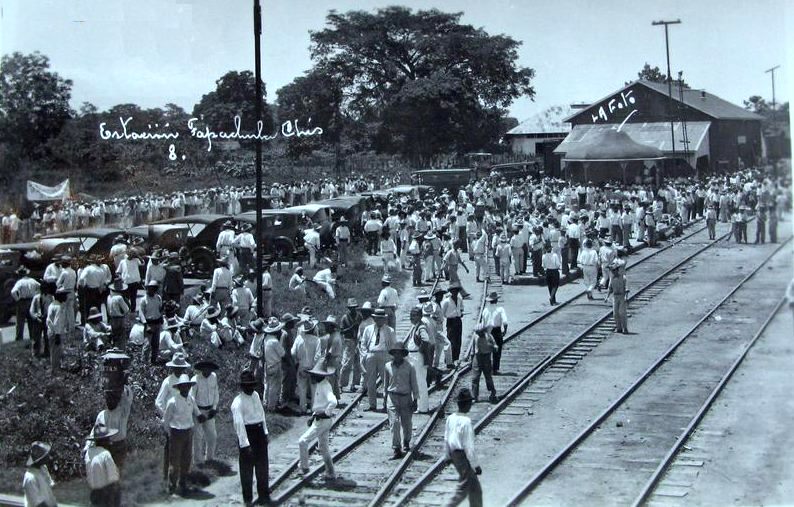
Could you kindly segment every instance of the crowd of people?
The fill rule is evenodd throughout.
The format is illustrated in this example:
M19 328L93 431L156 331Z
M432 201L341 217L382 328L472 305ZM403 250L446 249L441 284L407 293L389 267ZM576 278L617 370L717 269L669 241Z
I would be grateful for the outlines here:
M344 315L315 316L308 306L276 316L272 302L280 291L306 292L312 282L330 299L337 297L337 272L352 238L343 217L336 228L337 258L309 279L299 266L286 287L274 287L267 264L260 280L252 269L252 255L241 254L239 237L250 232L228 223L230 243L221 245L213 276L185 304L179 257L173 252L152 252L148 259L120 237L111 251L112 265L95 258L76 272L70 257L57 258L36 281L22 268L13 292L17 302L17 338L21 340L27 323L34 355L48 357L54 374L58 371L62 346L75 343L79 310L84 349L98 353L113 349L169 369L151 414L159 416L167 435L168 491L186 494L191 466L213 461L216 455L218 402L218 363L208 357L193 357L191 343L204 342L219 350L246 349L251 363L241 372L222 372L240 376L240 392L230 406L239 446L239 471L244 502L254 504L253 480L256 476L258 503L269 503L266 413L279 410L309 416L309 428L298 441L302 473L309 473L308 446L316 437L328 480L338 480L328 446L329 431L343 392L365 392L369 410L389 413L392 457L398 460L411 445L412 414L430 412L428 386L440 382L443 374L469 358L462 356L462 319L467 292L457 271L471 261L478 281L488 277L488 256L505 284L523 275L544 279L554 306L560 279L576 268L581 270L588 297L601 288L614 298L616 332L627 332L625 258L639 241L655 247L659 233L677 235L690 220L704 217L713 240L716 221L732 221L737 240L746 238L742 225L754 213L758 241L775 240L777 222L790 207L790 190L785 184L749 171L702 181L682 180L655 190L640 186L576 184L548 178L508 182L497 175L470 183L455 194L445 190L417 198L392 196L360 215L368 254L381 257L384 272L381 293L348 298ZM447 421L447 453L462 477L460 493L477 505L478 467L467 408L479 401L480 376L484 376L490 403L499 400L491 375L499 374L502 345L509 321L496 293L492 293L477 320L471 358L475 373L471 388L459 396L460 415ZM85 453L88 482L97 504L117 504L124 460L131 393L124 387L105 392L106 409L96 419ZM442 277L449 288L421 289L409 314L411 327L404 337L395 334L399 296L390 276L401 268L412 272L412 285L422 288ZM45 498L47 473L40 471L50 448L39 441L32 446L25 491L35 498ZM319 194L356 191L361 180L337 187L331 182L316 187ZM281 201L294 205L301 192L279 195ZM254 297L257 282L263 286L262 312Z

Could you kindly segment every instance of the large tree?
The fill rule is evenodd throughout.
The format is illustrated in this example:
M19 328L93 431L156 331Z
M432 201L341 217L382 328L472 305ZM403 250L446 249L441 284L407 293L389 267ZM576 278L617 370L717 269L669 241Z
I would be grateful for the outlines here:
M37 51L27 55L17 52L10 55L5 55L0 62L0 139L24 156L34 156L40 154L39 148L58 134L66 121L72 114L69 104L71 93L72 81L62 78L56 73L51 71L48 58Z
M482 133L465 129L499 114L519 96L533 97L535 93L531 83L535 71L517 65L519 42L504 35L491 35L483 30L460 22L462 13L445 13L434 9L415 11L402 7L389 7L373 12L353 11L342 14L332 11L327 16L327 29L311 33L311 52L316 69L333 77L344 93L344 111L355 119L380 125L374 137L379 140L375 145L386 151L422 156L482 142ZM432 122L434 128L424 128L424 135L416 135L410 129L420 126L418 121L412 121L406 111L420 114L423 119ZM497 140L502 133L494 130L485 134ZM451 131L459 134L463 139L450 135ZM399 136L398 142L388 136Z
M287 142L286 150L288 155L295 157L309 153L313 150L326 146L338 147L343 129L343 125L346 121L342 108L344 95L340 83L331 76L319 70L311 70L277 91L277 109L279 121L297 121L300 128L304 130L310 130L318 126L323 129L323 134L318 136L294 137Z
M255 77L251 71L229 71L216 81L216 89L204 95L198 104L194 106L193 115L200 118L210 128L217 131L234 131L233 118L240 115L242 122L242 131L253 132L257 121L255 110ZM265 102L266 96L265 86L263 82L262 87L262 98L263 104L262 119L265 133L269 133L273 127L272 116L269 105Z

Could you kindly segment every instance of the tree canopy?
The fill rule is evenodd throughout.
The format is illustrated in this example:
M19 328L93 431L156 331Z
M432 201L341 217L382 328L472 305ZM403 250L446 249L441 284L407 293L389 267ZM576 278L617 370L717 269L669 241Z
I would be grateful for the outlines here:
M257 119L255 109L255 75L250 71L229 71L216 81L216 89L202 96L200 102L194 106L193 116L198 117L208 126L214 130L220 130L229 131L233 130L233 116L240 116L244 131L254 131ZM273 127L272 114L266 102L266 92L264 82L262 86L263 98L263 105L262 118L265 132L271 131Z
M520 96L535 97L531 82L535 71L518 65L518 49L521 43L505 35L490 35L484 29L460 23L461 13L445 13L435 9L414 11L404 7L389 7L373 11L328 12L326 29L311 33L311 55L315 63L313 71L329 76L343 96L342 111L352 118L375 126L372 138L376 148L413 157L453 150L459 146L482 147L484 143L498 140L502 133L491 122L505 113L504 109ZM472 127L494 129L485 131L470 131Z
M59 133L64 124L73 114L69 105L71 94L72 81L61 77L50 69L48 57L38 52L26 55L16 52L10 55L4 55L0 61L0 139L6 141L10 147L17 149L29 156L34 155L46 141Z
M649 63L646 62L642 70L638 74L638 78L642 80L659 83L667 84L667 74L662 71L658 66L651 67ZM691 88L682 78L681 83L684 88ZM673 82L677 84L679 80L673 77Z

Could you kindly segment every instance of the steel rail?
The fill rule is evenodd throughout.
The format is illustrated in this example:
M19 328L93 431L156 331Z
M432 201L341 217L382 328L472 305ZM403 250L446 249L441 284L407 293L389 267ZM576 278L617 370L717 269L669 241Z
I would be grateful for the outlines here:
M751 340L721 379L700 409L677 439L675 444L665 456L643 488L632 503L632 507L638 507L644 504L651 495L667 469L711 407L718 396L746 357L750 350L760 338L768 326L781 309L787 298L783 297L778 303Z
M534 367L520 379L503 395L501 400L478 421L474 425L475 434L483 429L517 397L524 389L541 375L555 362L612 315L612 311L608 310L601 317L596 320L586 329ZM411 487L398 498L395 505L402 505L415 495L439 472L447 465L448 460L443 456L435 462ZM718 240L708 243L671 267L636 291L627 301L633 300L700 254L716 244ZM549 310L505 339L504 342L514 339L567 304L582 296L583 292L560 305ZM661 249L631 265L627 270L638 265L677 243L676 242ZM684 237L680 238L678 242L682 241L706 229L704 227ZM720 241L729 236L729 233L720 237Z
M789 239L783 242L768 256L736 285L680 338L671 346L628 388L584 429L559 452L539 471L507 502L506 506L516 506L534 490L558 465L586 439L620 406L686 341L693 333L772 258L779 251L793 238Z

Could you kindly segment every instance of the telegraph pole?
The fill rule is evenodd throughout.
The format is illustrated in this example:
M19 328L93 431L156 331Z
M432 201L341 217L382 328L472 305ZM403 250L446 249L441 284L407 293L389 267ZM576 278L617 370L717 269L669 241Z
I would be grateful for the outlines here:
M262 219L261 214L263 205L262 200L262 148L260 139L255 139L256 202L256 268L257 284L256 282L257 315L262 317L263 305L262 295L263 291L262 283L263 265L263 242ZM261 69L261 50L260 46L261 32L261 9L260 0L254 0L253 7L255 54L255 90L256 96L255 100L256 122L262 121L262 92Z
M659 21L653 21L651 26L664 26L665 34L666 55L667 63L667 72L666 79L668 86L668 113L670 120L672 157L675 162L675 142L674 125L673 108L672 85L669 42L669 25L678 24L682 23L679 18L675 20L667 21L663 20Z
M777 65L767 70L766 69L765 73L770 73L772 82L772 132L776 132L776 109L775 86L775 70L781 66ZM772 168L772 175L777 178L777 161L773 161Z

